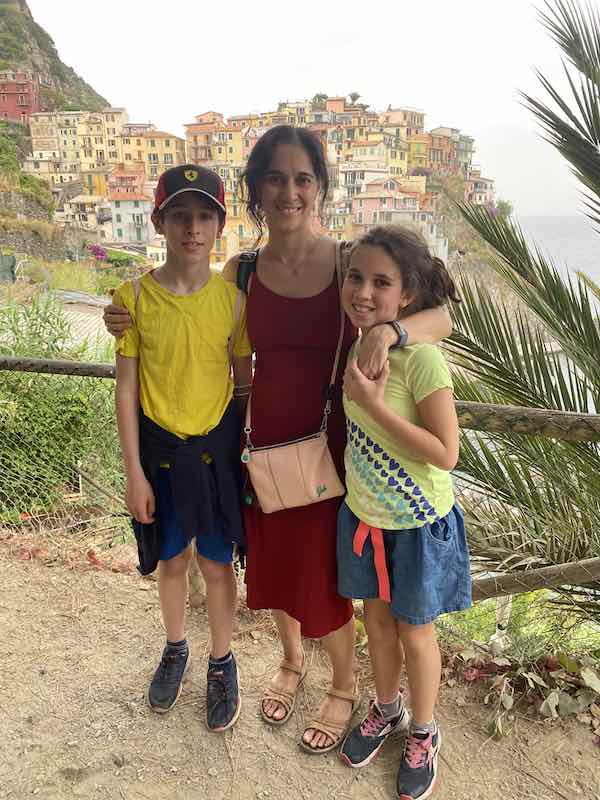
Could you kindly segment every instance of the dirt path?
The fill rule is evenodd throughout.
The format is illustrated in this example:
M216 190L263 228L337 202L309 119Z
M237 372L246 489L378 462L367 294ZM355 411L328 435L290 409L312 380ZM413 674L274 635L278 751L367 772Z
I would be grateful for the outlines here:
M208 734L203 724L207 646L205 613L190 612L189 631L194 659L183 695L175 709L165 717L152 714L144 703L144 690L162 645L155 583L132 576L17 560L14 553L0 549L0 798L14 800L36 796L45 799L84 798L126 800L217 800L221 798L285 800L316 798L341 800L393 798L398 742L389 742L376 763L362 771L350 771L333 755L314 757L302 753L296 744L309 709L316 704L327 678L320 646L308 646L310 668L306 689L300 692L299 712L284 729L268 729L257 716L259 693L277 659L268 616L241 612L235 646L241 671L244 706L237 727L223 735ZM600 800L600 754L582 724L517 720L514 734L498 743L485 738L485 710L470 689L444 687L438 714L445 738L438 800L555 800L559 798Z

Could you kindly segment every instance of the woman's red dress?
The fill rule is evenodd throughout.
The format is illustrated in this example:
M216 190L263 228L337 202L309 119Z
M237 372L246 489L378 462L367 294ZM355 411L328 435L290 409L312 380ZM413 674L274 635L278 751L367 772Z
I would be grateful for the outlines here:
M268 289L254 273L248 300L247 314L249 336L257 355L252 394L252 441L255 446L277 444L319 431L339 332L339 294L335 277L329 287L316 296L305 298L287 298ZM300 622L303 636L319 638L343 626L352 616L352 603L337 594L336 539L337 514L342 497L303 507L265 514L255 505L246 508L247 561L246 574L248 606L253 609L280 609ZM356 332L346 318L344 337L328 430L329 446L339 474L343 480L343 455L345 444L345 427L341 393L341 383L348 350Z

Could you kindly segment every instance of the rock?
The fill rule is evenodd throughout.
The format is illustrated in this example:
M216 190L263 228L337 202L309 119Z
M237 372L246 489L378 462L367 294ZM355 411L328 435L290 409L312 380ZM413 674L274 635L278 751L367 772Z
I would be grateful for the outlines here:
M218 770L217 768L213 766L208 769L207 774L211 777L216 777L218 774Z
M119 768L122 768L125 764L125 758L123 754L117 753L113 753L112 756L112 760L115 765Z

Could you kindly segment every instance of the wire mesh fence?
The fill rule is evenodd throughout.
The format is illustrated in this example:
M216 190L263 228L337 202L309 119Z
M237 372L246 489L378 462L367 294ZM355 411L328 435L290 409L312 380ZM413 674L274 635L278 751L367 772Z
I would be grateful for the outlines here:
M73 535L108 544L127 541L131 531L123 502L124 484L114 410L114 372L111 366L71 360L97 356L98 347L90 347L84 323L70 320L54 353L32 352L20 327L12 335L12 351L5 336L4 351L13 355L0 357L0 534L17 538L25 534L59 538L67 544ZM572 536L574 546L561 549L569 557L558 563L547 558L542 546L519 552L522 542L515 546L514 558L503 567L500 559L489 559L499 532L480 523L497 499L472 490L466 474L457 476L458 501L466 512L467 526L477 533L472 541L474 605L469 611L440 618L438 626L443 638L454 644L477 642L497 653L509 651L517 658L530 659L543 652L592 653L600 657L600 546L582 554L576 534L577 520L564 533L562 544ZM529 409L498 409L459 403L459 417L463 427L495 430L508 425L529 436L527 424L531 424L535 435L594 440L599 436L600 420L593 416L538 413L528 414ZM90 320L96 337L101 310L98 305L92 313L87 306L82 316ZM529 521L513 513L514 526L524 528ZM56 336L56 325L49 313L45 322ZM45 336L43 324L35 336ZM556 518L556 526L564 526L565 520ZM552 519L552 509L548 509L547 519ZM61 361L57 354L71 357Z

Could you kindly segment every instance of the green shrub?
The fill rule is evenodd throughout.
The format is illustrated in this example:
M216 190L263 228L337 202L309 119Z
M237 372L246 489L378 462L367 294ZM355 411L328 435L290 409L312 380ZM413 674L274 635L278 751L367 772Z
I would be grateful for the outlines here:
M107 249L107 256L106 258L107 262L117 267L132 266L138 264L142 264L146 263L146 259L143 256L132 253L125 252L109 249Z
M62 263L49 267L49 284L52 289L79 291L90 294L95 294L97 290L96 275L88 265L79 263Z
M112 491L120 491L122 477L114 418L114 381L108 380L0 371L0 521L11 523L30 515L60 510L64 494L77 490L79 470L84 470ZM48 358L82 358L82 349L70 346L70 326L59 303L50 295L37 295L28 306L11 300L0 312L0 354Z

